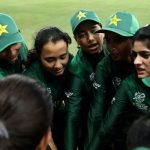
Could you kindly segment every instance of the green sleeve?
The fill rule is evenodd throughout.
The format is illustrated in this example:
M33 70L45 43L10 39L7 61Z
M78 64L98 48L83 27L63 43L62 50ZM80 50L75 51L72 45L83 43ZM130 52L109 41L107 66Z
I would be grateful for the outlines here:
M103 59L97 66L95 74L95 78L93 83L94 97L90 106L90 108L88 116L88 132L86 140L85 147L88 146L88 145L91 140L95 135L100 126L101 121L104 115L104 101L106 98L106 90L107 92L106 86L109 84L106 82L110 81L109 77L110 71L110 65L108 61L105 60L107 59Z
M6 76L8 75L4 72L4 71L0 69L0 79L2 79Z
M82 79L77 76L72 76L71 82L70 84L70 88L68 93L69 93L67 97L68 97L66 104L66 109L67 113L66 118L65 135L65 139L64 137L65 143L65 150L76 150L77 148L77 142L79 127L80 120L81 106L82 98L81 94L83 87L84 83Z
M102 149L102 148L107 141L109 133L113 132L113 129L118 120L121 119L122 114L126 112L125 109L127 105L129 99L128 94L128 90L126 82L123 82L120 86L116 93L114 98L112 100L112 104L104 119L101 124L101 126L97 132L96 136L93 138L88 148L88 150L93 150Z

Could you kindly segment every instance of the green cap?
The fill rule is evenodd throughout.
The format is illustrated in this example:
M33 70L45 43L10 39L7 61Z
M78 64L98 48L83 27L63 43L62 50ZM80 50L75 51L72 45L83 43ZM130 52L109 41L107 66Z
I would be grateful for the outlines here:
M71 25L73 33L74 33L75 29L79 26L79 24L87 20L95 21L96 22L100 24L101 24L101 22L99 18L95 12L91 11L84 10L80 10L76 12L76 14L75 12L71 18Z
M104 27L100 30L99 30L95 32L100 32L111 31L116 33L122 36L129 37L134 36L135 32L139 29L139 23L135 16L133 14L126 12L118 12L108 18L106 21L106 23Z
M22 36L14 20L9 16L5 14L1 13L0 14L0 52L1 52L6 48L12 44L22 42L23 40Z

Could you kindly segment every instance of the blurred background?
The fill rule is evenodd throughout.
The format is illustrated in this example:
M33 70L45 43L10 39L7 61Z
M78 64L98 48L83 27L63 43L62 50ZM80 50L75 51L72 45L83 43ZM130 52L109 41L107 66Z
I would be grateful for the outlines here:
M5 13L13 17L14 18L22 33L29 48L29 49L33 47L33 42L37 31L42 28L48 26L56 26L68 33L71 37L73 42L69 48L70 52L74 53L75 54L77 50L77 46L73 38L73 35L71 29L70 22L70 18L73 14L76 11L80 9L86 9L95 11L98 15L102 21L103 25L104 25L106 18L108 17L117 11L124 10L132 13L136 16L140 23L140 26L150 23L150 13L149 15L150 0L0 0L0 9L1 13Z

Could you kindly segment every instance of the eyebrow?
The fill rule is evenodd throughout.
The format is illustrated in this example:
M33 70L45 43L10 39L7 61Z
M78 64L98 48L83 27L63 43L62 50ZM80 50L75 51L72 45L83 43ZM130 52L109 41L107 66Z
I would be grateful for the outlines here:
M69 54L67 52L62 54L59 56L63 56ZM45 58L54 58L54 56L45 56Z

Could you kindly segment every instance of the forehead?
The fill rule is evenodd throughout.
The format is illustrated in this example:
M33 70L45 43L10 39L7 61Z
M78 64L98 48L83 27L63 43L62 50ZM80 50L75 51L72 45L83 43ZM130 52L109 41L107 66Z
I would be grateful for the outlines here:
M21 43L14 43L16 44L12 44L6 48L1 52L0 53L4 52L8 50L15 49L20 49L21 47Z
M91 20L87 20L85 21L80 23L77 28L76 31L77 32L81 30L85 30L94 26L97 27L95 26L101 27L100 24L99 24L96 22Z
M43 46L41 53L41 55L48 56L52 56L50 55L54 56L58 56L68 52L68 47L65 41L64 40L60 40L54 43L50 41Z
M104 35L108 37L119 38L126 38L114 32L108 31L103 32L106 34Z
M147 42L145 41L134 41L133 45L133 49L136 50L141 51L145 50L146 51L150 51L150 50L147 46Z

